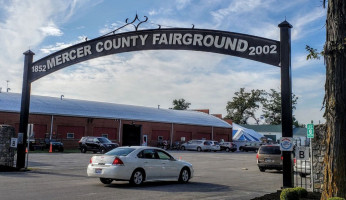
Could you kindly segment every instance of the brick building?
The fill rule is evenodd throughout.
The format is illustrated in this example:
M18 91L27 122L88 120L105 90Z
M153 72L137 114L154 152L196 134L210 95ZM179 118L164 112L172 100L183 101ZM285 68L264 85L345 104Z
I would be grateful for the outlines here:
M35 139L43 139L51 137L63 141L65 148L77 148L79 139L83 136L102 136L107 138L122 145L142 145L146 136L148 145L155 146L159 139L167 140L172 142L176 141L205 138L218 141L222 139L228 141L232 141L232 126L228 123L221 119L203 112L193 111L183 111L167 109L163 109L108 103L80 100L39 96L31 95L29 123L34 125ZM21 99L21 94L11 93L0 93L0 124L6 124L14 126L17 134L19 126L19 118Z

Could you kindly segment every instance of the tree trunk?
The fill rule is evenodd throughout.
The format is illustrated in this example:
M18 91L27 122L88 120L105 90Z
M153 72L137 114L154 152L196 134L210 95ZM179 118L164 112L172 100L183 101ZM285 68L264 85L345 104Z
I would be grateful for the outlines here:
M326 27L327 35L325 47L326 77L325 92L325 115L327 126L326 145L327 149L324 158L324 179L322 195L321 199L326 200L330 197L336 196L346 198L346 49L346 0L329 0L328 5L327 22Z

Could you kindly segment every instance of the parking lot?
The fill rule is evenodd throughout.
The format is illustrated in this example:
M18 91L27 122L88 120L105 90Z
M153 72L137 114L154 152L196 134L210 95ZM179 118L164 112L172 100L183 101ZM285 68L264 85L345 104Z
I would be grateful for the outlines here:
M175 158L185 160L193 164L195 171L195 177L187 184L181 184L174 182L154 182L146 183L141 187L133 187L129 183L124 181L114 182L110 185L104 185L96 178L89 178L86 174L86 168L93 153L81 154L83 153L33 153L29 155L29 172L0 172L0 191L1 199L73 199L182 199L251 199L269 193L276 192L282 185L282 173L275 170L269 170L265 172L260 172L256 164L256 154L248 152L236 152L232 153L220 152L169 151Z

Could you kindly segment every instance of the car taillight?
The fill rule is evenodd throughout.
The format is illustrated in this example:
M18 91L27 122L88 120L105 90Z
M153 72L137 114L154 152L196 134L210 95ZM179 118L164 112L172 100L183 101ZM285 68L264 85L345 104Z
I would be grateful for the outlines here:
M123 165L124 164L120 158L116 157L113 162L112 164L115 165Z
M92 164L92 156L89 161L90 164Z
M294 164L296 164L296 158L294 158Z
M259 155L257 153L256 155L256 159L258 160L259 159Z
M281 156L281 160L283 160L283 156Z

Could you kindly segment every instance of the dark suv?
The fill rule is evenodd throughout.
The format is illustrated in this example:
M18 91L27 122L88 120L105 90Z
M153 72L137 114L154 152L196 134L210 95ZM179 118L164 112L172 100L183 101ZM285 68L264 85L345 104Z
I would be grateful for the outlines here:
M88 151L92 151L95 153L99 152L103 154L119 146L117 143L113 143L108 139L104 137L94 137L89 136L85 137L82 137L79 142L79 149L80 149L82 153L86 153Z
M250 151L258 152L258 150L261 144L257 143L246 143L246 144L239 147L239 151L243 151L247 152Z

